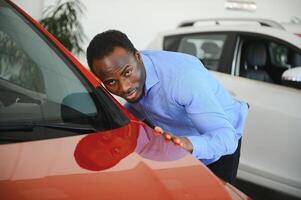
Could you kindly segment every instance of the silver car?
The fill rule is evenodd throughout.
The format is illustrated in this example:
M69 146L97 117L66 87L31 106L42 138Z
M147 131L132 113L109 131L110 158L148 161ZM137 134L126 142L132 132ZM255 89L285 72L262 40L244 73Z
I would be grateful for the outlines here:
M209 20L197 20L184 22L176 29L162 33L149 45L148 49L157 49L187 53L198 57L202 62L235 98L246 101L250 104L250 111L244 132L241 156L238 174L239 178L296 196L301 197L301 149L300 145L301 135L301 37L286 30L279 24L271 20L253 19L211 19Z

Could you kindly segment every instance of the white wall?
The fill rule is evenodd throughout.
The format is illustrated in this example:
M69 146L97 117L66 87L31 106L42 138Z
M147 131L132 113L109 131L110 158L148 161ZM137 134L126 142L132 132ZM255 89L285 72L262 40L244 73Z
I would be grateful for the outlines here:
M258 9L254 12L248 12L228 10L225 9L225 0L150 0L97 0L81 0L87 7L85 15L82 21L85 32L89 38L84 47L86 49L88 43L96 34L109 29L117 29L125 32L129 37L138 49L142 49L146 47L159 31L175 28L179 23L184 20L198 18L221 17L258 17L274 19L281 22L285 21L289 21L292 16L299 16L301 19L301 14L300 10L301 6L301 0L255 0ZM85 59L81 57L81 59L85 64Z
M289 21L291 17L296 16L301 18L301 0L253 0L257 6L257 10L253 12L248 12L228 10L224 7L226 0L150 0L81 0L86 7L85 15L82 19L82 24L88 39L83 46L85 50L89 42L96 34L109 29L117 29L125 32L129 37L138 49L142 49L146 47L158 32L173 28L178 25L181 21L190 19L199 18L226 17L256 17L273 19L280 22L284 22ZM26 6L25 10L31 14L37 15L35 13L39 6L35 6L39 0L21 1L23 0L13 0ZM47 6L55 4L56 0L44 0L44 10ZM26 7L32 5L33 13ZM80 60L85 63L84 55Z
M31 1L23 0L10 0L13 2L24 10L29 14L35 19L41 19L43 10L44 9L44 5L43 0L29 0Z

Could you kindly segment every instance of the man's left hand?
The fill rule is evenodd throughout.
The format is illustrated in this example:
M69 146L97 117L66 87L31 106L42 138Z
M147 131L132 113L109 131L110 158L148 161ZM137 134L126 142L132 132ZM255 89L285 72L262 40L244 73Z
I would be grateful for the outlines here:
M154 129L156 132L157 133L161 135L168 141L172 141L174 144L182 146L185 149L189 152L192 153L193 149L193 146L189 139L186 137L179 137L175 136L172 134L168 132L162 131L164 130L160 127L156 126Z

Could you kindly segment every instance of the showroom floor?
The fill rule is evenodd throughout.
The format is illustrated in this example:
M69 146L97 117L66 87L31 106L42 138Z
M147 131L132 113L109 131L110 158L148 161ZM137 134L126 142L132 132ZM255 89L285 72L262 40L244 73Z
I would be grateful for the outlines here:
M259 186L249 182L241 180L237 180L236 187L238 188L253 199L254 200L300 200L301 198L300 198L289 196L283 193L279 192L263 187Z

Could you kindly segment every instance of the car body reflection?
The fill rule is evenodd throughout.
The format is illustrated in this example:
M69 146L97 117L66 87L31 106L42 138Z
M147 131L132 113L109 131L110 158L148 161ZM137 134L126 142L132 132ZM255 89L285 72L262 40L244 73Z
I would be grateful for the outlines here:
M144 158L157 161L171 161L179 159L188 154L185 150L171 142L165 141L163 137L155 134L153 129L138 121L135 123L131 123L124 127L117 129L108 131L98 134L93 134L83 137L78 143L74 152L74 156L76 161L82 168L94 171L104 170L114 166L131 153L135 152Z

